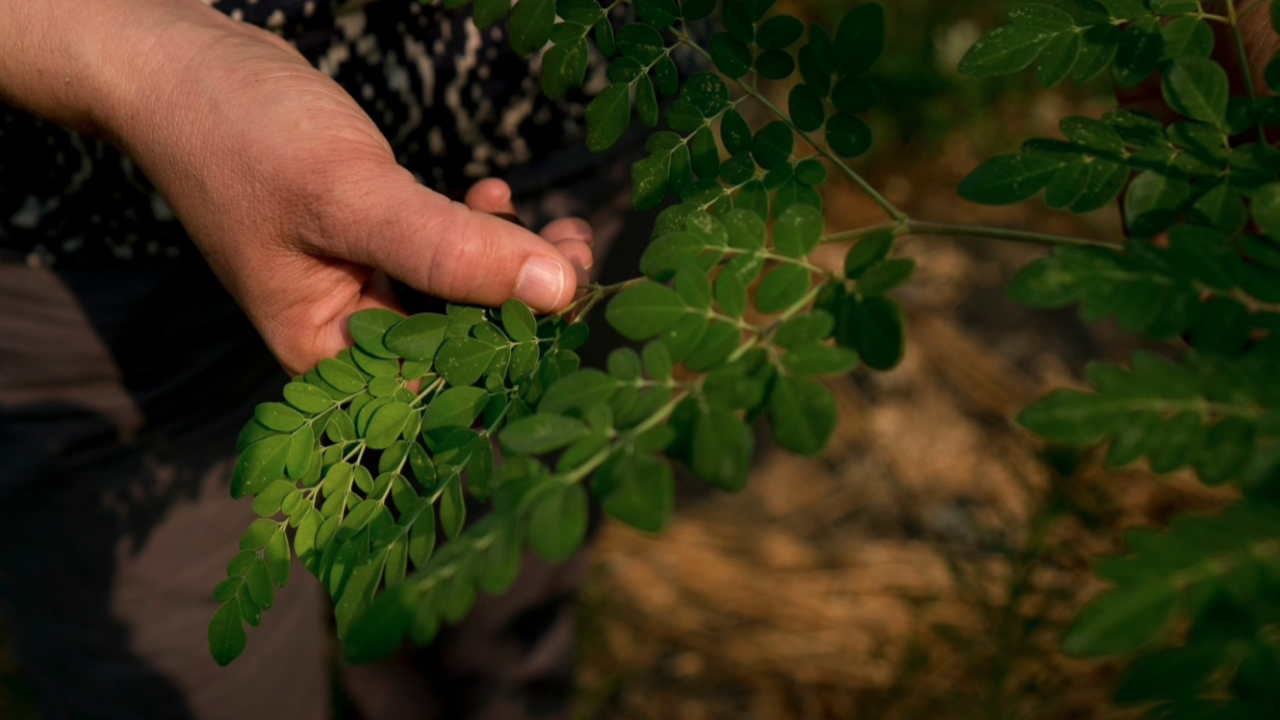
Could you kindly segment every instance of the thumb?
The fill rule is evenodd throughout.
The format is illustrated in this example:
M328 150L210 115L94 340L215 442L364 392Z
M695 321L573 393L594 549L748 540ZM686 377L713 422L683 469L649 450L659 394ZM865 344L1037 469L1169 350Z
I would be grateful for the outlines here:
M497 306L514 296L539 312L550 312L563 308L572 300L576 287L574 267L561 252L534 233L504 219L474 210L415 184L378 200L384 211L376 214L382 219L353 236L363 238L349 259L381 270L420 291L457 302Z

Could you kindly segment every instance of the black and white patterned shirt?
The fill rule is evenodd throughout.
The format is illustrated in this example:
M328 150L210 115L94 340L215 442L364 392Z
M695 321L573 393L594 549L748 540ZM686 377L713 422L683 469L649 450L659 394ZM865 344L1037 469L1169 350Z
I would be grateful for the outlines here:
M479 178L505 175L516 167L550 163L557 152L577 143L583 131L583 97L577 94L553 103L540 94L536 73L538 57L520 58L509 50L502 25L480 32L465 13L454 13L414 0L213 0L210 4L233 18L269 29L294 44L314 66L340 83L361 105L393 145L398 161L435 190L456 195ZM0 104L0 261L64 267L91 267L126 260L177 258L196 254L168 206L132 161L109 146Z

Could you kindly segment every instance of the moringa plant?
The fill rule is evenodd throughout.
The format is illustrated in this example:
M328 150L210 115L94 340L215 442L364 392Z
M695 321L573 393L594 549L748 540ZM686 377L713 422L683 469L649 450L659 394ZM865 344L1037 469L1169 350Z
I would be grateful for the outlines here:
M334 598L337 631L351 662L383 658L406 639L422 644L469 613L478 592L501 593L516 579L525 548L552 562L569 558L585 540L592 497L616 520L650 533L663 530L673 509L673 461L716 488L741 491L749 476L757 422L765 421L777 446L802 455L821 453L837 422L837 405L820 377L893 368L904 355L904 313L889 293L911 279L915 263L892 253L906 235L945 235L1033 243L1056 248L1012 280L1011 295L1034 308L1079 305L1085 321L1113 318L1126 330L1168 344L1168 354L1136 353L1126 367L1093 363L1085 373L1095 391L1060 390L1023 411L1018 422L1051 441L1084 447L1106 444L1105 462L1114 468L1144 459L1159 473L1189 468L1207 485L1236 484L1241 499L1217 517L1177 517L1167 530L1130 533L1127 555L1102 560L1095 570L1114 587L1084 608L1062 642L1071 656L1138 654L1117 701L1144 704L1152 717L1272 718L1280 697L1280 413L1280 276L1280 154L1265 132L1279 123L1280 59L1267 67L1265 90L1237 66L1234 84L1219 57L1245 66L1241 18L1269 11L1266 1L1067 0L1019 5L965 54L960 71L980 78L1032 69L1041 87L1109 75L1119 88L1157 82L1170 118L1117 109L1099 118L1064 117L1059 138L1034 139L979 166L958 188L966 200L999 206L1043 196L1048 207L1081 214L1123 199L1126 237L1107 241L929 222L909 216L870 185L850 163L873 147L873 133L863 118L884 90L867 78L886 44L884 7L859 4L831 31L772 10L773 0L518 0L473 0L474 21L483 28L508 19L511 46L519 53L542 51L541 88L553 100L583 84L592 51L607 59L607 83L586 109L588 147L600 152L616 144L637 116L652 132L632 173L632 205L661 211L635 280L587 287L566 311L540 319L515 300L496 310L450 305L445 314L358 313L349 319L354 346L284 386L283 402L260 405L240 436L232 493L251 500L257 513L215 594L221 604L208 629L213 656L224 665L238 657L296 556ZM827 231L819 189L831 171L854 183L884 211L883 224ZM636 345L613 350L604 369L582 368L575 351L589 340L584 319L603 304L606 321ZM816 247L850 243L843 267L833 272L808 260ZM490 509L469 523L467 495Z

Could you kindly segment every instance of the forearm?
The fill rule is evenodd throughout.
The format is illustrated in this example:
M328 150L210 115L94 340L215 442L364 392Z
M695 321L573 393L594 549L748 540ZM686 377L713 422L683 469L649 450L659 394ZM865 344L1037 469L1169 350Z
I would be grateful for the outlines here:
M218 35L233 32L238 24L196 0L32 0L0 3L0 99L13 106L53 122L120 143L122 132L144 112L164 74L172 72L175 63L188 62L198 54L203 44L213 42Z

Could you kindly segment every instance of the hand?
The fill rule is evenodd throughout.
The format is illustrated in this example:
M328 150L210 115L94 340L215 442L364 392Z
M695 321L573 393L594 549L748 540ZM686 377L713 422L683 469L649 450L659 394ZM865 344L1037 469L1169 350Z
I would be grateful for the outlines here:
M399 167L386 140L350 96L276 36L237 22L191 0L98 0L96 33L81 42L96 52L104 70L86 80L97 104L83 121L133 156L165 197L208 261L289 373L301 373L347 346L346 318L361 308L394 306L379 270L419 290L454 301L495 305L515 296L540 312L565 307L575 293L576 268L591 266L590 228L580 220L554 222L541 237L493 214L511 212L509 190L501 182L480 183L462 205L418 185L409 172ZM28 85L45 93L27 104L57 119L59 106L42 99L55 92L29 80ZM23 100L21 75L6 87L8 96ZM39 3L74 17L66 0ZM58 30L60 43L87 29L82 26ZM92 52L72 44L66 52L80 61ZM0 41L7 30L0 10Z

